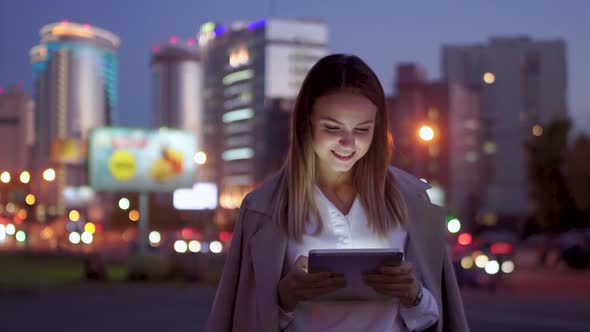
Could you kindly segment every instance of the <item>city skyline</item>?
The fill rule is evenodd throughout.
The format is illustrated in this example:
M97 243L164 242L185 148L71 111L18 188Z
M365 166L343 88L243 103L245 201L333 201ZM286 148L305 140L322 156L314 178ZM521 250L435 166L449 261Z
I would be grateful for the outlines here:
M331 1L311 5L311 1L297 4L276 0L272 10L270 1L256 1L246 4L224 1L214 6L203 6L191 1L176 1L171 5L154 2L136 2L123 7L111 0L84 4L69 0L61 0L50 4L34 1L0 3L0 44L9 49L0 54L0 87L6 88L20 82L27 93L32 94L32 73L27 52L37 43L39 30L43 25L67 19L74 22L87 23L107 29L121 36L120 60L119 103L120 118L119 125L149 127L151 123L152 97L149 60L151 47L173 35L183 38L195 37L200 25L210 20L228 24L237 20L248 21L271 16L285 18L316 18L326 21L330 29L329 46L330 52L344 52L358 55L374 68L388 93L393 93L394 67L400 63L414 62L425 68L429 79L440 79L441 48L445 45L470 45L487 43L490 37L527 35L533 39L564 40L567 46L568 107L575 121L575 127L590 132L590 96L585 93L585 87L590 85L590 65L583 63L590 55L590 45L586 44L585 31L590 31L590 24L584 20L584 8L590 9L590 4L583 1L570 1L561 5L551 1L528 1L501 7L496 4L470 4L457 7L434 4L427 7L422 4L405 4L401 6L385 1L378 1L371 7ZM12 15L23 11L26 15Z

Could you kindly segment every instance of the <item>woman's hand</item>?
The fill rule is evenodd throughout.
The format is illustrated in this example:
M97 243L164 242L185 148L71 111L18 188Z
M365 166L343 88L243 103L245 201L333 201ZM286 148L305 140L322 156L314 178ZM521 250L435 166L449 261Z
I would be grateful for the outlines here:
M280 280L278 289L280 304L283 309L287 311L293 311L299 301L312 299L316 297L336 290L345 286L345 279L341 276L335 276L330 272L307 273L307 266L308 258L305 256L299 256L294 263L285 277Z
M382 266L380 269L380 273L372 274L365 274L364 277L365 282L377 292L389 296L399 298L401 303L405 305L413 305L416 301L420 291L420 284L415 277L411 263L404 261L399 267L391 266Z

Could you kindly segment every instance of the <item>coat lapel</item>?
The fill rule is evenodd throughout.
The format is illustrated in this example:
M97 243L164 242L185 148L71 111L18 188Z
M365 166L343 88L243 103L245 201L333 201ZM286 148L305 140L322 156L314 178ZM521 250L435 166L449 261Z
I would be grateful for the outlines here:
M445 213L443 208L426 201L418 197L412 197L406 200L409 218L408 225L408 235L406 245L406 257L413 265L418 278L430 290L437 290L440 286L438 283L441 277L444 251L437 248L444 248L444 238L441 237L440 227L443 227L436 222L444 223L444 219Z
M272 178L263 186L259 190L256 201L253 201L249 208L253 213L249 222L256 222L257 228L250 240L250 253L252 258L256 291L256 302L258 307L259 319L262 325L263 331L274 332L279 325L278 296L278 282L280 281L288 239L285 233L280 229L277 216L274 215L276 204L275 200L277 191L280 187L283 177L282 172Z

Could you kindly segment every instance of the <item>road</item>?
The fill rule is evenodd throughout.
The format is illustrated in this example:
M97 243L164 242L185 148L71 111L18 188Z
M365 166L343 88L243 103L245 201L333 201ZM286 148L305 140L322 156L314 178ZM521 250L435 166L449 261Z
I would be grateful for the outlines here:
M0 331L19 332L31 331L90 332L131 331L153 332L168 331L202 331L215 290L211 288L185 284L145 284L91 285L85 284L78 286L67 286L39 291L25 290L0 291ZM570 332L590 331L590 298L578 296L545 296L509 291L501 291L494 295L478 290L464 290L465 306L472 331L498 331L547 332L551 331Z

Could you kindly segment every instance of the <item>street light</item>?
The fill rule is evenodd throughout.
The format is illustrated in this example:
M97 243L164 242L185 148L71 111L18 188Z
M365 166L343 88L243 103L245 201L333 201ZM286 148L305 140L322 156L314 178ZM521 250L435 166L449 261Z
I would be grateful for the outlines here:
M4 183L9 183L11 179L10 173L6 171L5 171L0 174L0 181Z
M420 127L419 132L419 136L422 140L426 141L430 141L433 140L434 136L434 131L432 127L425 125L424 125Z
M43 173L43 179L50 182L55 180L56 174L54 169L50 168L47 168Z
M27 171L23 171L20 175L20 179L21 183L26 184L28 184L30 181L30 173Z
M194 159L195 163L199 164L197 165L202 165L206 163L207 158L206 154L202 151L200 151L195 154Z

